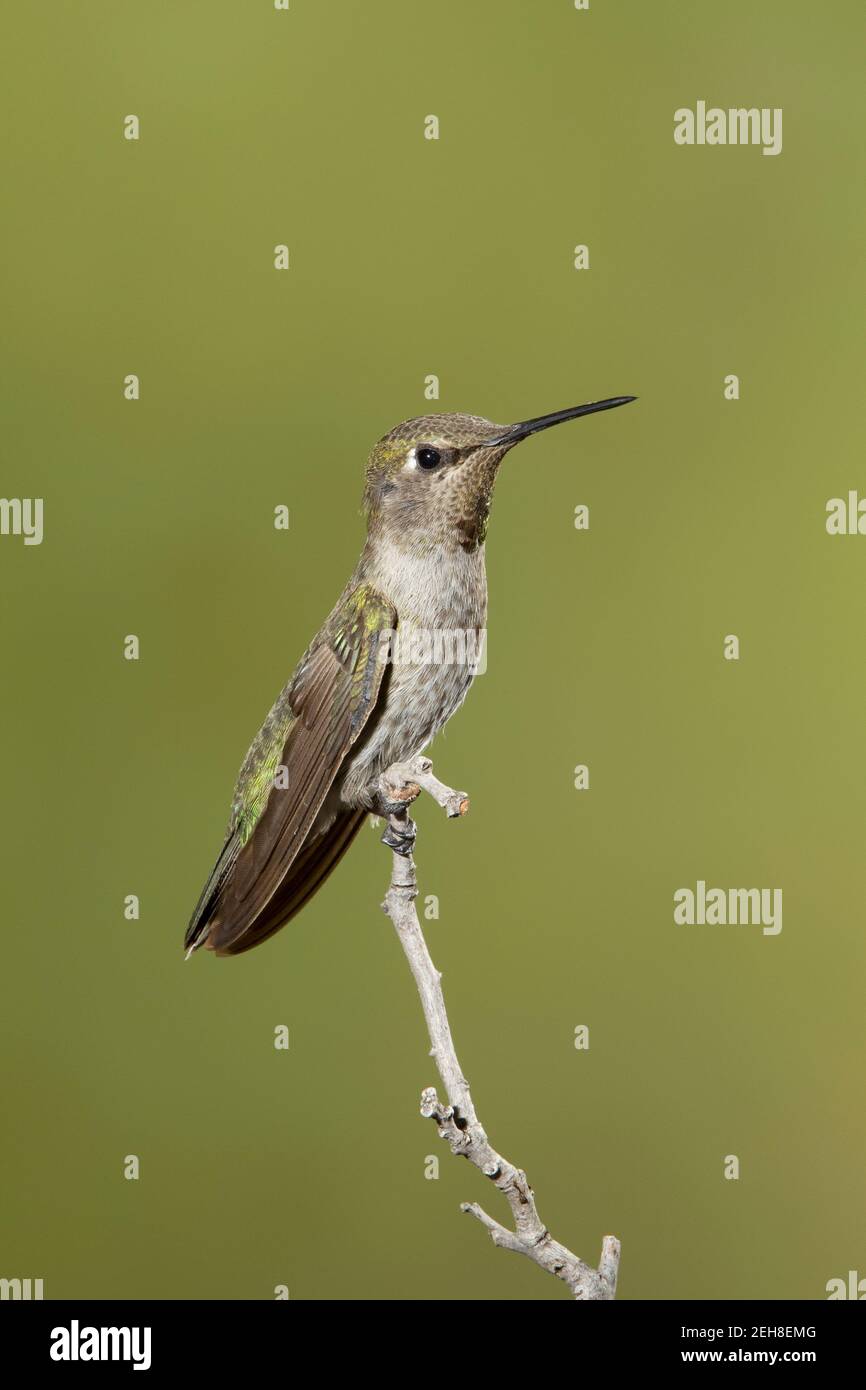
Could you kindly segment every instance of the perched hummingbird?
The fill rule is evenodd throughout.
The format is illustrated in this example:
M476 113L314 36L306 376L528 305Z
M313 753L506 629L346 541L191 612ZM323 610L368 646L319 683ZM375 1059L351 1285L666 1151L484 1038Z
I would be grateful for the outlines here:
M364 548L346 587L276 702L246 756L236 784L225 842L192 916L184 941L189 953L204 944L221 956L241 953L269 937L301 909L339 861L375 804L375 786L387 767L418 755L464 700L475 670L467 660L382 660L383 635L400 637L402 652L411 651L411 635L459 631L480 637L486 621L487 599L484 546L494 483L504 455L520 440L563 421L620 406L636 398L622 396L570 408L508 426L460 413L423 416L400 423L376 444L368 461L364 499L368 525Z

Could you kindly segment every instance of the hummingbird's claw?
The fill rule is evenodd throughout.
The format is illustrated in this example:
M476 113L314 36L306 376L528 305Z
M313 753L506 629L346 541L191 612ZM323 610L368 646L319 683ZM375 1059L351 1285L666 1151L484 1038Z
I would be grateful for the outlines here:
M398 828L390 821L381 838L381 842L394 852L407 858L411 855L416 839L417 831L414 821L407 817L404 828Z

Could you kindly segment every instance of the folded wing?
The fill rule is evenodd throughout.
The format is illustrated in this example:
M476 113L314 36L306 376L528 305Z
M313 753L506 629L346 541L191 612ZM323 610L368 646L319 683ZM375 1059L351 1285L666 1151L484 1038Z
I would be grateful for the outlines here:
M344 758L362 732L380 696L385 669L383 646L397 621L394 606L370 585L360 584L344 597L302 662L246 760L236 790L228 836L187 929L186 944L190 950L204 944L221 954L235 954L264 939L292 916L323 881L356 834L364 813L341 811L323 836L310 833Z

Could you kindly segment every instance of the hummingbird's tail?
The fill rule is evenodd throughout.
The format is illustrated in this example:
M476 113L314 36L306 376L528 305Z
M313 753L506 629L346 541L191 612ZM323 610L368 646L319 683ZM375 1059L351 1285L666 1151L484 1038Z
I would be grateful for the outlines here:
M220 956L239 954L262 942L295 916L320 887L345 853L365 820L367 811L360 809L341 811L323 834L310 834L274 895L255 919L236 923L221 919L218 901L211 919L205 924L198 922L194 941L190 943L191 932L186 938L192 949L203 944Z
M236 833L230 833L227 837L219 856L194 910L185 934L184 945L187 959L202 945L206 943L211 924L214 917L221 892L233 869L240 849L240 841Z

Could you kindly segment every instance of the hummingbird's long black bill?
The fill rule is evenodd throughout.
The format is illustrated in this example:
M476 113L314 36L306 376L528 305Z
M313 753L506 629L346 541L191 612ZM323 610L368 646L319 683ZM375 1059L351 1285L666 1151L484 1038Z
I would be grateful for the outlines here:
M571 419L618 407L636 400L636 396L620 396L569 408L556 412L524 421L511 426L502 434L492 439L483 441L485 446L494 446L507 443L513 444L535 433Z

